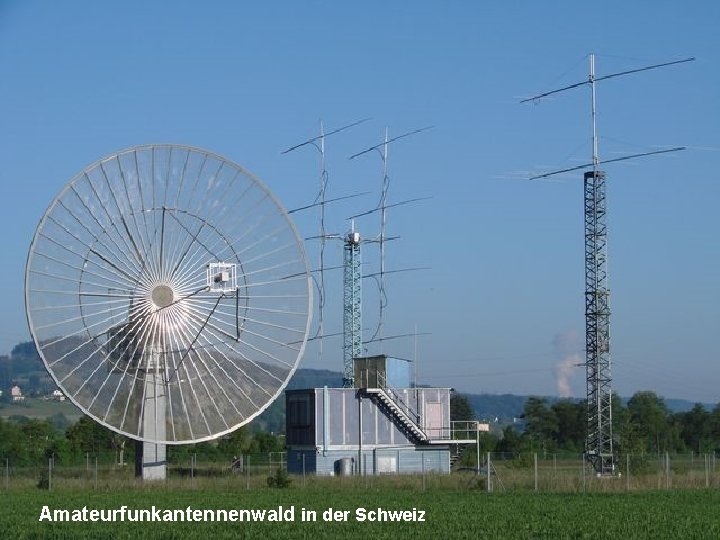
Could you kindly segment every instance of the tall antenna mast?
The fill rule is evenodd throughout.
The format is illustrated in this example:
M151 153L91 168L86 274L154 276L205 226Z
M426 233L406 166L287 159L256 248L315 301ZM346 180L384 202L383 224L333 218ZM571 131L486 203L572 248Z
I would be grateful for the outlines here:
M615 471L612 430L612 399L609 319L610 315L607 258L607 210L605 173L598 168L600 164L631 159L637 157L683 150L683 147L631 155L604 161L599 160L596 120L596 82L625 75L691 61L694 57L612 74L597 78L595 70L595 54L589 54L589 80L547 92L522 101L534 101L550 95L589 84L591 91L592 156L591 163L539 175L532 178L543 178L557 174L591 167L592 171L584 172L585 283L586 356L587 430L585 450L588 460L599 475L613 475Z
M351 230L345 237L344 246L343 314L343 387L348 388L354 387L354 378L353 359L362 356L362 306L361 243L360 233L355 231L355 224L353 219Z
M303 208L308 208L319 205L319 233L318 238L320 242L319 253L317 286L318 292L318 324L316 332L312 339L319 338L318 359L322 363L323 351L325 293L324 275L325 271L325 250L328 237L325 227L325 207L328 202L326 198L326 193L329 175L326 167L325 140L326 136L330 136L339 133L369 120L368 117L335 129L326 134L322 120L320 122L320 132L319 136L308 139L285 150L282 154L288 153L299 148L310 145L316 148L320 155L320 185L318 194L313 204ZM334 200L340 200L347 197L342 197Z

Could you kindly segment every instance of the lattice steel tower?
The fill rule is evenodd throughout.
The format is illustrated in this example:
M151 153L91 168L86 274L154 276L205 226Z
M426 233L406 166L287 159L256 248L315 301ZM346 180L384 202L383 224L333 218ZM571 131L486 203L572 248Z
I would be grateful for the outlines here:
M607 258L607 238L605 172L595 170L584 173L585 278L586 359L587 415L587 428L586 455L598 474L612 474L614 470L612 427L612 399L609 321L610 315Z
M343 386L351 389L354 385L353 359L362 355L362 309L361 240L360 233L355 231L354 227L346 236L344 243L344 285L343 304L344 308L343 321L343 359L344 363Z
M599 164L628 160L637 157L683 150L682 147L630 155L601 161L598 156L598 140L596 126L596 82L629 74L692 61L694 57L611 74L595 78L595 54L589 54L590 73L587 80L526 99L520 102L533 101L554 94L586 85L590 85L591 93L592 142L592 162L586 164L539 175L532 178L543 178L558 174L592 167L592 171L584 173L585 284L586 354L587 428L585 455L598 475L612 475L615 471L613 446L612 417L611 363L609 322L610 316L607 258L607 218L606 177L604 172L598 169Z

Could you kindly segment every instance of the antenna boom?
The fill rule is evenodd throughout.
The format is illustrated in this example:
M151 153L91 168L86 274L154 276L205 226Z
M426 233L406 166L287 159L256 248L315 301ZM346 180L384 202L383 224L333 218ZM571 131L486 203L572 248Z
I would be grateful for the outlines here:
M651 70L672 65L695 61L696 57L690 57L680 60L674 61L651 65L640 68L619 72L595 78L594 81L596 82L635 73ZM542 93L532 97L521 100L520 103L523 103L531 101L536 101L545 97L582 86L593 82L589 79L565 87Z
M360 120L336 129L328 133L314 137L293 146L281 152L281 154L285 154L306 145L311 144L323 138L331 135L336 134L350 128L363 123L370 120L372 118L365 118Z
M381 148L390 143L409 136L425 131L432 129L434 126L431 125L408 132L392 138L370 147L362 151L352 155L347 159L351 160L355 158L377 149Z
M371 192L362 192L339 197L334 198L318 202L308 205L290 210L286 213L290 214L330 203L366 195L367 195Z
M598 164L603 164L623 161L639 157L673 152L685 150L687 147L674 147L674 148L636 154L633 154L617 158L606 160L601 160L596 163ZM579 170L593 166L593 163L587 163L585 164L551 172L529 178L529 180L533 180L540 179L563 173Z
M391 204L378 207L374 209L355 215L351 216L346 219L353 219L371 214L384 209L401 206L415 202L431 199L433 197L420 197L406 200Z

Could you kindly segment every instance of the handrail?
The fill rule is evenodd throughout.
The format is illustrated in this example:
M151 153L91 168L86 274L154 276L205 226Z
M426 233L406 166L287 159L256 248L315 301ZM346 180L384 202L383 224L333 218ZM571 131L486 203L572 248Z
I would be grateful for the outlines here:
M413 408L406 404L397 392L386 384L386 377L379 371L377 375L378 386L385 391L394 402L402 409L405 414L419 426L420 426L420 414L416 412Z
M449 440L467 440L471 439L475 440L477 438L478 426L478 421L451 421L451 425L449 431ZM443 433L444 431L446 428L443 428Z

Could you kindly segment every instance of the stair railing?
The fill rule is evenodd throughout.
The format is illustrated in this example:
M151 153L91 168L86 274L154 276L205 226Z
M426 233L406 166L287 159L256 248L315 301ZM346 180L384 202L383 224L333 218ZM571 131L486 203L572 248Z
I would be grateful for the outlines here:
M420 414L407 404L403 400L399 393L389 386L387 384L385 375L378 370L377 377L378 385L399 408L419 427L421 426L420 421Z

